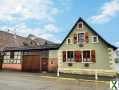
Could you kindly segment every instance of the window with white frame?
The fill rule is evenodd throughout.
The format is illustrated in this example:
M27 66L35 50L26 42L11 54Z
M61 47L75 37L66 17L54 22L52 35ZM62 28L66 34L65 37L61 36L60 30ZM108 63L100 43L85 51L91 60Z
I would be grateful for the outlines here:
M63 51L63 62L67 62L65 61L69 62L67 61L74 62L83 62L81 63L94 62L95 64L96 60L96 54L95 50L83 50L81 51Z
M74 52L72 51L67 51L67 61L74 61Z
M71 44L71 39L69 37L67 40L67 44Z
M83 22L80 22L78 25L78 29L84 28L83 27Z
M98 43L99 42L98 37L99 36L92 36L92 43Z
M78 36L78 42L79 44L83 44L85 41L85 33L81 32L83 33L79 33Z
M82 51L82 62L92 62L91 59L91 51L89 50L85 51Z

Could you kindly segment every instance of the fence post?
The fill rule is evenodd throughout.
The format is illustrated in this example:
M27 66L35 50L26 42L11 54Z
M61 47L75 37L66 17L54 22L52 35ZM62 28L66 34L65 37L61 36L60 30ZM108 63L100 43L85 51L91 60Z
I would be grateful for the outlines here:
M98 75L96 70L95 73L95 80L98 80Z

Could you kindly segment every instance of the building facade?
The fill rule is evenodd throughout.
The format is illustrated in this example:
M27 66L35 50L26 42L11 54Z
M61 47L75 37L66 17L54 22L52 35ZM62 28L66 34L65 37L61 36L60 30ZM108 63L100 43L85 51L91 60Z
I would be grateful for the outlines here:
M116 47L113 46L106 41L96 32L81 18L80 18L73 27L69 33L61 44L58 51L58 71L64 73L82 74L86 74L93 75L97 74L100 75L115 75L116 73L115 69L114 71L115 61L115 53Z

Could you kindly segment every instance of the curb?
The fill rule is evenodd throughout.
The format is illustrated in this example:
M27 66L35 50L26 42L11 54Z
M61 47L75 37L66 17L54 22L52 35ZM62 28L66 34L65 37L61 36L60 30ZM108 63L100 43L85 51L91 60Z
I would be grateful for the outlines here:
M45 76L41 76L39 77L46 78L53 79L66 80L76 80L89 82L104 83L110 83L110 81L104 81L94 80L90 80L80 79L68 78L56 77Z

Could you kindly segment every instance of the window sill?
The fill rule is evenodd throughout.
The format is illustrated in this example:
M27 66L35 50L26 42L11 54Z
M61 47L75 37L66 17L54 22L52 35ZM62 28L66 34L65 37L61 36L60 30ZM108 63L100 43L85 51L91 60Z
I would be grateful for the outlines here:
M94 63L92 62L80 62L83 63Z
M77 63L73 61L65 61L67 62L63 62L66 63Z
M100 42L90 42L93 44L98 44Z

